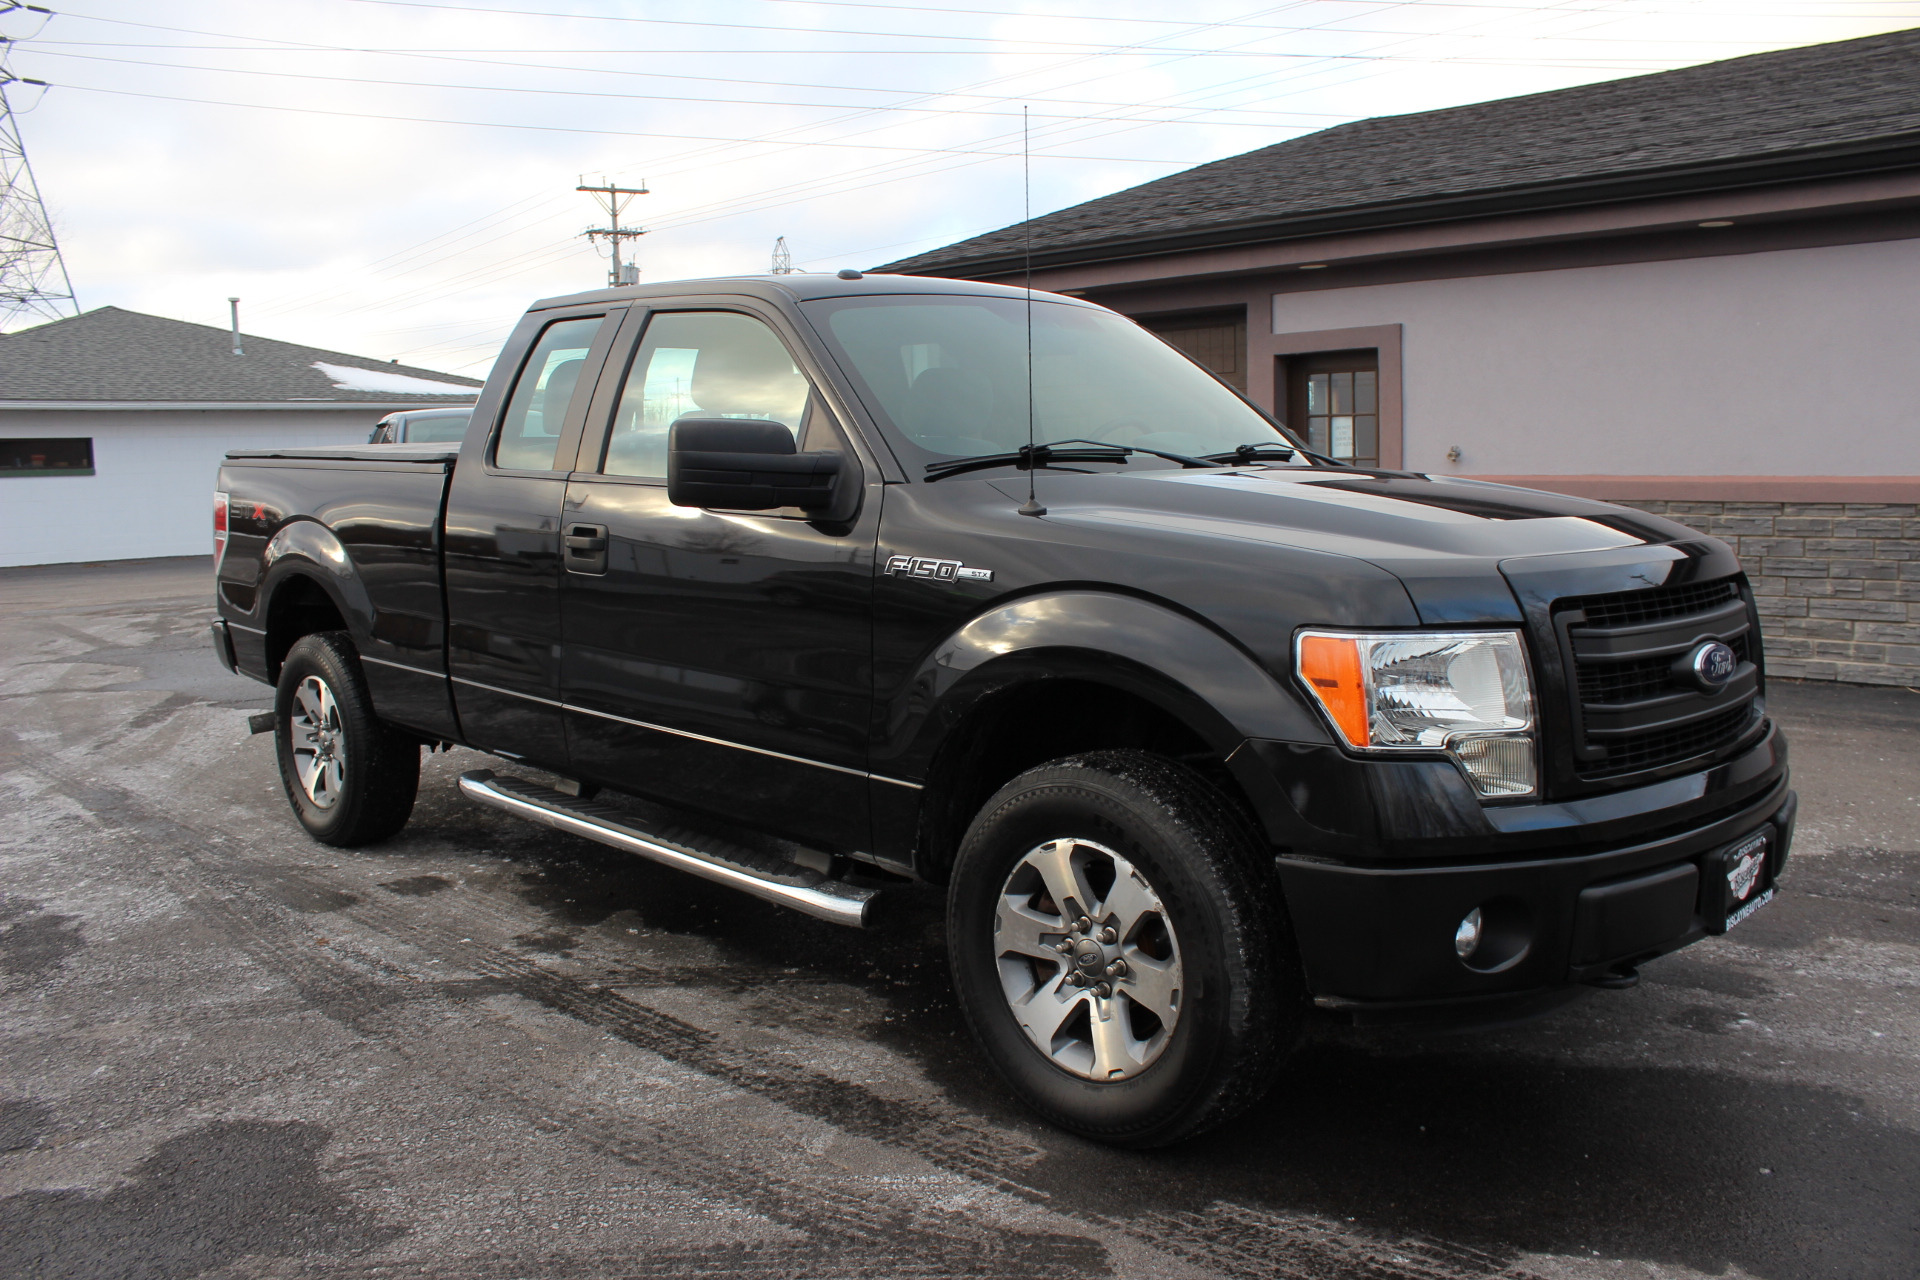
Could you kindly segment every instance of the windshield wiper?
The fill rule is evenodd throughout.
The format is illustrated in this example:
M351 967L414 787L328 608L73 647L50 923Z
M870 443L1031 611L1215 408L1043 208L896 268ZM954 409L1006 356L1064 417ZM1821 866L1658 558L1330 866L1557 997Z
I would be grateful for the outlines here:
M1144 454L1179 463L1183 468L1204 468L1219 464L1200 458L1167 451L1138 446L1126 445L1083 439L1069 439L1051 443L1058 444L1080 444L1132 453Z
M1050 445L1021 446L1019 451L984 455L926 464L927 481L932 482L956 474L995 467L1012 466L1020 470L1043 469L1079 470L1054 465L1063 462L1126 462L1126 454L1117 448L1063 450Z
M1127 455L1138 453L1174 461L1185 467L1211 467L1219 464L1201 459L1160 450L1081 439L1066 439L1033 446L1023 446L1017 451L926 464L927 482L970 471L1002 466L1013 466L1020 470L1043 469L1079 470L1055 465L1064 462L1127 462ZM1066 449L1065 445L1090 446L1085 448Z
M1270 442L1258 442L1239 446L1231 452L1207 455L1206 461L1215 465L1240 465L1270 461L1290 461L1297 453L1317 463L1342 467L1351 466L1332 457L1293 445Z

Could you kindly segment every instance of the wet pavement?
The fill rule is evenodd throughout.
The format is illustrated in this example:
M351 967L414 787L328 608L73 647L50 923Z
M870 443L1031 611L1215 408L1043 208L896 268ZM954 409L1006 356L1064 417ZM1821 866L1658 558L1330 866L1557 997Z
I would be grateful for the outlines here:
M1730 935L1649 965L1638 989L1601 993L1518 1028L1444 1036L1329 1031L1308 1045L1263 1105L1225 1131L1150 1155L1111 1151L1044 1128L1009 1100L962 1030L944 977L940 895L906 887L873 932L844 931L458 800L457 773L502 762L462 751L428 757L420 803L401 837L370 850L338 851L307 841L286 809L267 739L245 730L269 691L218 669L205 642L207 563L0 570L0 1203L0 1277L1230 1276L1235 1277L1913 1277L1920 1262L1920 693L1777 684L1770 701L1791 735L1803 821L1781 897Z

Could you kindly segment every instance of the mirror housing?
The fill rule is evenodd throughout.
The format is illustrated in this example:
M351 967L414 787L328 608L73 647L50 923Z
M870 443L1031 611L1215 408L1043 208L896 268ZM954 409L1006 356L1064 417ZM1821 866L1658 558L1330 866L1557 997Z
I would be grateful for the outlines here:
M842 460L836 453L797 453L792 433L780 423L762 420L682 418L670 427L667 470L668 496L673 505L738 510L768 510L791 506L811 512L824 512L835 505Z

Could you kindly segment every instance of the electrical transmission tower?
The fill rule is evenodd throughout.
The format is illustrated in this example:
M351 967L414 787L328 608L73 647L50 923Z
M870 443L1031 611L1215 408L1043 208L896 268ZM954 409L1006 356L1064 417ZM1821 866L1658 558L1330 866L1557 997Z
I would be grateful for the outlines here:
M783 235L776 239L772 254L771 274L789 274L794 272L791 255Z
M80 312L49 218L30 167L6 87L21 83L46 88L44 82L16 77L0 63L0 330L22 319L53 320Z
M614 287L637 285L639 271L637 262L621 263L621 246L623 241L635 239L647 233L642 228L622 228L619 221L625 208L634 196L650 194L644 183L641 188L621 188L603 179L603 186L586 185L583 177L577 191L594 195L608 217L608 226L590 229L582 233L592 242L605 237L611 245L609 284Z

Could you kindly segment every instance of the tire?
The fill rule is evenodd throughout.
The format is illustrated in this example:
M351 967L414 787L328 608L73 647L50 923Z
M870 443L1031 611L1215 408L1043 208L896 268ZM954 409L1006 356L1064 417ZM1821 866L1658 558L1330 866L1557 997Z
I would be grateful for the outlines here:
M307 635L295 643L282 665L275 702L275 745L282 782L297 817L310 836L331 846L352 847L384 840L402 829L410 814L418 790L420 745L413 737L380 721L375 714L359 660L346 632L324 632Z
M1171 1144L1216 1126L1258 1098L1299 1036L1307 998L1276 882L1254 839L1218 792L1190 769L1143 751L1115 750L1074 756L1029 769L999 790L974 819L956 858L949 894L949 951L956 992L972 1031L1010 1087L1046 1120L1087 1138L1137 1149Z

